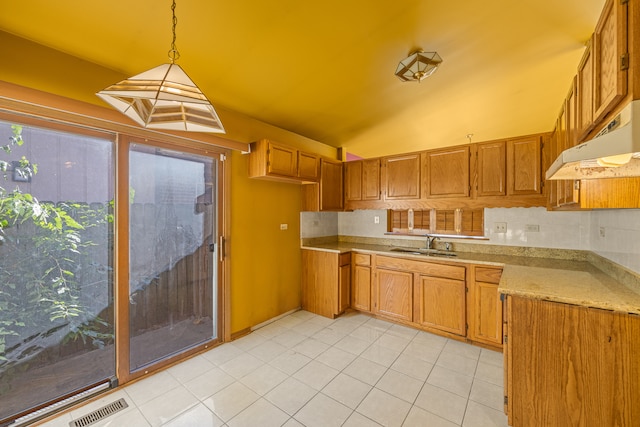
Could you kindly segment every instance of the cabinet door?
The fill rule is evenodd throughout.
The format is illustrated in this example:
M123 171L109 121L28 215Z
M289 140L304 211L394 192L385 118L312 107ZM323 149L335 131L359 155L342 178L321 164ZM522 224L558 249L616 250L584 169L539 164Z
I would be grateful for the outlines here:
M362 200L363 176L363 161L351 161L344 163L345 183L345 201L358 201Z
M594 126L593 107L593 85L594 81L593 72L593 36L588 43L578 68L577 75L577 93L578 99L577 124L578 140L582 140Z
M465 305L465 282L457 280L447 279L421 275L419 281L417 292L418 303L417 310L419 324L435 328L462 336L466 336Z
M477 267L473 267L475 280L469 288L468 299L468 316L469 328L468 335L470 339L494 345L502 345L502 304L498 292L498 284L503 270L499 268Z
M374 313L403 321L411 322L413 318L413 274L408 272L388 270L378 268L376 272L376 285L374 307Z
M432 198L461 197L468 197L470 186L470 171L469 167L470 151L470 146L463 146L461 147L454 147L443 150L430 151L423 154L424 158L424 172L426 175L426 198Z
M565 149L571 148L577 144L577 95L576 80L575 77L565 103L566 134L565 141ZM579 204L579 180L564 180L563 183L564 188L563 189L565 205L575 205Z
M269 142L267 156L267 173L272 174L295 177L297 174L297 163L298 157L297 150L290 147L279 145Z
M336 314L344 312L350 306L351 270L351 253L340 254L339 261L339 275L338 298L338 309Z
M359 310L369 312L371 311L371 268L369 267L358 265L354 265L353 268L352 295L352 308Z
M380 159L371 159L362 161L362 200L380 200Z
M640 316L632 315L553 302L509 296L508 300L509 320L509 360L508 373L511 384L509 395L510 420L514 426L626 426L637 425L640 418L640 379L640 341L635 337L640 336Z
M314 181L318 181L319 169L319 158L316 154L301 152L301 150L298 154L298 177L304 180Z
M337 210L343 210L343 204L342 199L343 197L343 184L342 173L343 169L342 162L332 161L325 159L321 159L320 197L320 210L324 211Z
M338 308L339 288L339 271L338 254L329 252L309 250L302 249L302 308L310 312L327 317L332 318L339 312Z
M498 142L482 143L478 144L477 149L477 171L478 179L477 196L504 196L506 193L506 145L505 141L496 141Z
M627 54L627 3L615 0L607 0L593 36L594 62L594 81L593 98L594 118L596 123L602 120L606 114L614 108L627 93L627 75L628 63L624 67L621 63L623 56Z
M541 180L541 136L533 136L507 141L507 195L534 195L542 193Z
M383 158L385 199L388 200L414 199L420 199L420 154L408 154L410 155L396 156Z

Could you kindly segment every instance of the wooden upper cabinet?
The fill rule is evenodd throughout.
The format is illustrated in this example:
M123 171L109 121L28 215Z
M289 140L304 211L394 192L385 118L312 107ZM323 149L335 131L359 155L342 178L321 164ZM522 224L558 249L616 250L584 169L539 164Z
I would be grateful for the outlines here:
M345 193L345 201L358 201L362 200L363 172L363 161L351 161L344 163Z
M542 142L539 134L534 136L526 137L507 141L507 195L534 195L542 193L541 171L542 167L541 158Z
M602 118L613 109L627 93L627 72L629 59L627 55L627 3L619 0L607 0L593 36L593 47L594 81L593 98L594 120L597 124Z
M343 210L343 169L342 162L338 161L334 161L323 158L321 160L321 173L319 189L320 193L320 210L324 211L337 210Z
M582 139L594 127L593 106L593 88L594 84L593 67L593 36L588 43L585 51L578 67L577 74L577 94L578 98L577 123L577 127L578 139Z
M382 181L386 200L416 199L420 199L420 153L386 157L382 159L383 171L383 177Z
M276 144L272 142L268 142L267 155L267 173L272 174L293 177L297 176L297 167L298 161L297 150L293 148Z
M266 139L262 139L251 144L251 151L249 155L249 177L266 179L276 181L300 183L305 182L317 182L319 178L320 168L320 156L314 153L300 151L293 147Z
M303 180L314 181L318 181L319 175L319 169L320 159L318 155L310 153L299 151L298 154L298 165L297 176Z
M495 142L481 143L477 144L477 197L490 196L504 196L506 193L506 141L497 141Z
M470 147L467 145L458 147L451 147L446 149L429 151L423 153L423 173L426 174L426 181L425 198L432 198L463 197L468 197L470 193Z
M380 188L380 176L381 166L380 159L371 159L362 161L362 200L380 200L381 193Z
M348 162L344 163L345 183L345 201L380 200L380 158Z

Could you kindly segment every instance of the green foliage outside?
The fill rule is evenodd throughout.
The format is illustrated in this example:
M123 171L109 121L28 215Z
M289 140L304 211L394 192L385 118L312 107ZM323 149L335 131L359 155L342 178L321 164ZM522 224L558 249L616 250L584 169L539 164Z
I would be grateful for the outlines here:
M61 334L61 342L79 339L93 347L101 347L113 341L112 326L98 316L90 298L86 296L89 285L78 278L96 277L103 281L101 289L106 289L105 278L110 276L110 266L97 265L91 257L92 249L97 246L90 237L104 235L113 222L112 203L98 207L77 203L42 203L30 194L5 188L11 163L0 158L0 373L42 350L37 343L48 335ZM4 153L11 153L12 148L23 145L22 126L12 125L12 134L8 143L0 147ZM23 157L19 162L19 171L25 178L35 176L38 167ZM92 251L105 252L104 247ZM91 269L95 269L97 273L92 275Z

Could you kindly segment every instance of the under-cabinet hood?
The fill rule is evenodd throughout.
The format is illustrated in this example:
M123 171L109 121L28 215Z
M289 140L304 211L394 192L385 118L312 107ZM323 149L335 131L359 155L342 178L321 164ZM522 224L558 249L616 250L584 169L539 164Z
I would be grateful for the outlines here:
M592 179L640 176L640 100L630 102L591 140L563 151L546 172L546 179L550 180L573 179Z

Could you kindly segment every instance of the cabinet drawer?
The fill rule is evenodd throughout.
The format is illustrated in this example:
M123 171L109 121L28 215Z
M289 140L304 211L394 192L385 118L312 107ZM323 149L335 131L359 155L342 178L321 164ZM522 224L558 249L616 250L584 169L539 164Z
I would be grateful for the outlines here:
M409 271L431 276L461 280L465 279L466 268L462 266L442 264L430 262L424 262L392 257L382 256L376 256L376 266L379 267L397 270Z
M491 283L495 284L499 284L502 272L502 268L475 267L475 280L479 282Z
M371 257L372 256L363 254L355 253L354 256L354 261L356 265L369 266L371 265Z
M339 266L350 265L351 261L351 253L344 253L339 255Z

